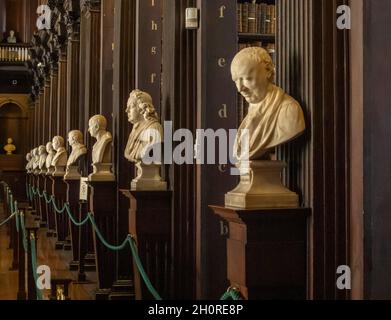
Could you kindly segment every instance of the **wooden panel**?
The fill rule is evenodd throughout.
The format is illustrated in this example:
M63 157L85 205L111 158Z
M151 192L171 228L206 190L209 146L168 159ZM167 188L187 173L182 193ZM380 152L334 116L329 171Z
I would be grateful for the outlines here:
M164 0L163 7L163 61L162 102L162 120L173 120L174 130L186 128L195 133L196 119L196 77L197 53L196 48L197 38L195 32L189 32L184 29L184 15L186 7L193 7L197 5L194 0ZM180 166L172 165L166 166L165 177L174 193L172 220L174 227L173 234L175 283L174 296L179 299L195 299L195 290L196 267L195 260L195 233L196 227L195 204L196 191L195 186L195 167L191 165Z
M201 24L198 41L199 45L198 52L199 57L198 86L199 92L197 114L197 128L218 130L222 128L228 130L238 127L236 105L237 91L230 72L230 63L237 51L237 31L236 22L237 12L235 0L227 0L219 2L209 1L198 1L201 12ZM197 217L200 228L198 235L198 251L199 285L198 292L199 296L210 299L216 299L228 286L227 278L225 272L227 260L226 253L226 239L221 233L221 221L207 206L213 204L224 204L224 195L233 189L238 181L236 176L230 176L230 166L219 167L218 163L215 165L203 165L198 170L198 189L199 197L197 201L198 208ZM221 117L221 110L226 107L226 117ZM221 7L225 7L223 18L221 16Z
M347 31L338 30L335 25L337 7L347 1L279 0L279 12L280 20L278 40L278 82L285 90L300 102L305 110L307 121L307 133L299 140L279 149L278 157L290 163L284 177L286 184L301 195L303 205L313 208L310 259L310 296L317 299L346 299L350 293L336 289L335 280L337 267L341 265L349 265L349 202L349 141L349 84L349 52L348 48L349 40Z
M130 183L134 176L134 169L133 165L124 159L124 151L130 134L131 126L125 115L126 106L129 94L135 87L135 26L136 6L135 1L121 0L115 0L115 22L114 39L115 43L114 52L114 66L113 77L114 88L113 101L114 105L113 109L114 119L114 143L117 147L115 157L118 187L118 189L129 189ZM123 196L119 195L118 204L118 238L123 239L128 233L128 217L129 201ZM129 252L123 251L118 254L118 279L131 278L131 268L129 268L128 263L130 256Z
M389 258L391 251L391 242L389 241L391 224L390 214L391 206L389 199L391 184L390 176L391 150L388 146L391 135L391 130L389 114L389 94L391 90L391 84L389 77L391 70L391 66L388 62L391 55L391 44L385 30L389 30L391 23L389 16L391 8L391 2L386 0L364 1L364 155L364 185L365 239L365 281L364 286L366 299L391 299L391 280L389 273L391 262Z

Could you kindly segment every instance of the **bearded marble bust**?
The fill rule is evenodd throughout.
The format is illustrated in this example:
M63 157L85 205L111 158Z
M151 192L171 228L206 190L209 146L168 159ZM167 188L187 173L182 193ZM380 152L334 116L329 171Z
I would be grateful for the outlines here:
M251 47L242 50L236 55L232 63L231 68L232 78L239 92L249 104L249 110L248 114L240 126L234 149L235 155L238 159L243 159L242 148L242 135L246 132L249 136L249 160L258 160L263 158L269 151L298 137L305 131L305 120L302 108L298 102L273 83L275 72L275 67L269 54L265 49L258 47Z
M40 174L42 174L46 173L47 169L46 168L46 162L47 156L46 147L44 146L40 146L39 149L39 164Z
M153 104L152 98L148 93L138 90L134 90L130 95L127 106L126 112L128 116L128 121L133 125L133 129L129 137L125 152L125 158L132 162L136 163L142 161L143 158L154 145L162 143L163 129L159 121L159 119Z

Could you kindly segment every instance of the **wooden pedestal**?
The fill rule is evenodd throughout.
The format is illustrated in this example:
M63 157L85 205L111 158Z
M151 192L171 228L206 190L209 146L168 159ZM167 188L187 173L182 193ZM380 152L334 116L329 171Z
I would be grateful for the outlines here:
M138 250L141 260L148 275L154 287L164 299L168 299L172 298L173 281L172 276L173 257L172 256L172 214L171 210L172 198L172 191L154 192L141 192L121 190L124 195L130 199L129 220L129 232L137 238ZM140 276L137 266L134 263L134 282L137 300L149 300L153 299Z
M242 210L211 206L212 211L229 223L229 237L227 241L227 254L228 258L227 267L228 278L232 286L238 288L245 299L255 300L284 299L305 300L307 295L307 219L310 214L310 209L304 209Z
M80 216L80 202L79 198L80 192L80 180L68 180L64 182L66 182L67 186L67 201L69 204L71 212L73 216L76 220L81 221ZM69 227L71 238L71 243L73 259L70 265L70 271L77 271L79 268L79 234L80 228L76 226L68 219L69 223Z
M68 217L66 213L60 214L56 213L54 209L52 210L55 220L57 237L57 241L55 247L56 250L62 250L65 244L67 235L68 227L67 223ZM52 195L54 195L57 207L60 209L64 206L66 200L67 194L67 186L63 180L63 177L50 177L52 181Z
M91 188L90 199L90 208L94 215L97 226L100 231L107 242L111 244L117 244L117 211L115 205L117 202L116 182L90 182L88 183ZM108 299L111 289L116 277L116 253L108 249L103 245L94 232L93 235L96 258L96 265L98 276L98 290L96 294L96 299L99 300Z
M41 228L45 228L47 225L46 205L46 202L44 198L39 198L38 201L38 208L37 213L39 216L40 220L40 224ZM46 176L44 175L38 175L37 178L37 182L38 188L41 194L44 190L45 192Z

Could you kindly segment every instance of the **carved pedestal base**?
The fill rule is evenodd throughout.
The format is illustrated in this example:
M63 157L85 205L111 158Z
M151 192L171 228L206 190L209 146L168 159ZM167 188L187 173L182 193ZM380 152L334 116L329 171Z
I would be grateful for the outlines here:
M281 178L282 171L287 166L283 162L277 161L251 161L242 163L238 166L241 176L241 180L238 186L232 191L225 195L225 206L234 208L247 209L284 208L297 208L299 205L299 196L282 185Z
M101 164L93 164L93 172L89 177L89 181L96 182L112 182L116 181L116 177L115 176L111 171L112 165L111 163L107 164L99 163Z
M117 214L115 204L117 200L116 182L91 182L90 180L89 185L91 187L90 200L90 208L93 213L98 228L107 242L113 244L117 244ZM94 232L93 236L96 256L96 265L98 276L98 291L96 295L97 300L100 299L108 299L109 294L116 277L116 253L104 246Z
M148 275L156 289L161 295L167 299L171 297L172 280L171 276L172 260L172 251L171 247L172 237L171 211L172 195L172 191L144 192L121 190L124 195L130 199L129 220L129 232L136 237L138 246L138 252L146 270L148 270ZM153 299L140 276L137 266L134 263L134 282L137 300L146 300Z
M131 191L167 191L167 182L163 181L160 174L161 166L159 165L145 165L141 163L136 164L138 176L132 181L131 186Z
M238 288L245 299L256 300L284 299L291 300L305 300L307 289L307 218L310 213L310 209L280 209L258 210L237 210L223 207L211 206L212 210L229 224L229 237L227 241L227 268L228 278L232 286Z

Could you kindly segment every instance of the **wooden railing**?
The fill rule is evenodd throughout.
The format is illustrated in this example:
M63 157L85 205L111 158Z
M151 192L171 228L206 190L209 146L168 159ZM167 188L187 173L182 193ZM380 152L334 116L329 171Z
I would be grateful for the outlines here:
M29 50L30 46L30 44L0 44L0 62L21 62L28 61L30 58L28 50Z

